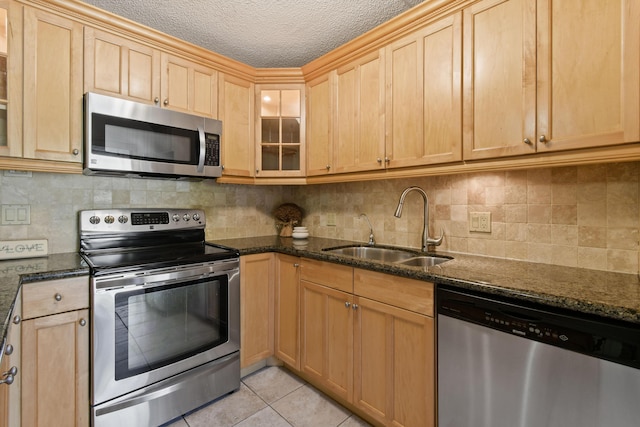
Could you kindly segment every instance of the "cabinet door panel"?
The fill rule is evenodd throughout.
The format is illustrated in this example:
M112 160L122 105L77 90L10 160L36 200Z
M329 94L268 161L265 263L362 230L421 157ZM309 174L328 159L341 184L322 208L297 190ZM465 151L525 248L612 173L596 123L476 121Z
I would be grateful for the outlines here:
M56 425L75 426L89 426L89 325L81 326L80 321L88 319L88 310L80 310L23 321L22 330L23 336L22 349L23 363L22 378L22 422L24 427L39 426L49 426L54 419Z
M220 75L220 119L223 123L222 156L223 175L247 177L255 176L255 158L254 154L255 144L253 134L254 124L253 119L254 87L252 83L230 76Z
M535 0L484 0L464 10L464 85L465 89L464 106L464 159L473 159L532 153L536 145L523 143L525 138L533 138L535 131L536 97Z
M38 159L77 162L82 162L82 140L83 36L81 24L43 11L25 7L24 14L24 101L24 157Z
M301 285L301 370L341 397L349 401L352 395L353 361L353 344L352 295L302 280Z
M540 151L579 148L617 144L640 140L640 64L637 57L640 47L640 6L637 1L617 0L602 2L595 0L548 1L539 1L538 47L539 111L538 136L545 135L545 142L537 145Z
M332 119L331 115L332 107L332 92L331 87L334 73L331 73L306 84L307 99L307 176L321 175L325 175L331 172L332 164Z
M273 253L250 255L241 257L241 311L241 367L246 367L272 356L274 351L274 285L275 273Z
M299 258L278 254L276 264L276 299L275 310L276 314L275 325L275 355L292 368L300 370L299 320L299 308L300 304L299 294Z
M159 100L160 90L160 51L113 34L85 26L84 35L84 85L85 91L95 92L113 96L118 96L130 99L134 101L154 104Z

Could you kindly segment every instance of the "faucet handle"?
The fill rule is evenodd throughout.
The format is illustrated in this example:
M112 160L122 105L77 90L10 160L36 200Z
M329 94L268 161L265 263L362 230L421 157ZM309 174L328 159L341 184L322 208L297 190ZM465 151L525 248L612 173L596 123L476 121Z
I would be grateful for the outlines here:
M433 245L437 246L441 245L442 242L444 237L444 231L445 230L441 229L441 234L439 238L436 239L430 238L428 235L426 241L427 245ZM426 248L423 249L426 250Z

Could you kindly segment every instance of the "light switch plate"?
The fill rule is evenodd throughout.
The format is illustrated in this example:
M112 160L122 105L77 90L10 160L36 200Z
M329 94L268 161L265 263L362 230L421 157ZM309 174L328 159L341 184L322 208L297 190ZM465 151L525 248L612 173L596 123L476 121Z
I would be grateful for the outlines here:
M469 232L482 232L491 233L491 212L469 212Z
M2 205L1 210L1 225L30 225L30 205Z
M328 213L327 216L327 226L336 226L336 214L334 213Z

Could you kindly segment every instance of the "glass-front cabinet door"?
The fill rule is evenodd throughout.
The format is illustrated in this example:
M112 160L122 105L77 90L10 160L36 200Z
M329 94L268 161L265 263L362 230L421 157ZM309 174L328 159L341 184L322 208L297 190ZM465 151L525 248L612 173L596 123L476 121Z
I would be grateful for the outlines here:
M261 85L256 88L258 118L256 132L258 143L256 167L256 177L295 177L304 176L304 118L303 85L275 85L271 86Z

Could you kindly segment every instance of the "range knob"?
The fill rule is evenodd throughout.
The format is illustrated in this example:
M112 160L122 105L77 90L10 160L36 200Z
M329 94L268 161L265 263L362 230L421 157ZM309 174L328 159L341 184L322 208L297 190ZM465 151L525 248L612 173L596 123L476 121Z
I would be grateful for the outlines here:
M186 212L183 216L184 221L187 221L188 222L191 218L189 214L187 213Z
M200 219L200 215L198 213L194 213L192 217L194 221L199 221Z
M106 224L113 224L115 222L115 218L113 216L109 215L107 215L104 220Z
M118 219L119 223L124 224L126 224L128 221L128 217L124 215L122 215L118 217Z
M89 221L90 223L95 225L100 223L100 219L99 217L94 215L89 218Z
M180 221L180 216L178 214L174 214L172 217L173 221L176 222Z

